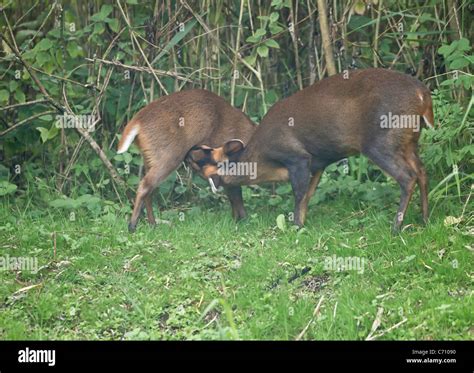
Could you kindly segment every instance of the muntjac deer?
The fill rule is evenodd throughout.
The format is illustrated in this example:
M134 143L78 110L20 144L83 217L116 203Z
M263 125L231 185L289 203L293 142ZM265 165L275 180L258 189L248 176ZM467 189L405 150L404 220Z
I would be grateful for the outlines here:
M137 222L142 209L145 204L149 223L155 225L155 220L152 208L152 191L183 162L188 151L195 146L201 144L209 144L214 147L234 138L238 138L245 142L248 140L256 127L246 115L233 107L220 97L206 90L195 89L175 93L161 98L151 103L139 111L126 126L119 143L117 153L125 153L131 144L135 140L143 156L146 173L139 185L137 192L133 211L129 225L129 232L135 231ZM231 186L224 188L231 202L234 218L239 219L245 217L245 213L240 186ZM199 170L196 164L191 162L192 167Z
M425 169L417 153L417 144L420 134L420 117L424 117L424 123L432 128L434 121L430 92L421 82L407 75L385 69L365 69L351 71L327 78L280 101L270 109L246 145L241 140L232 140L217 148L203 146L191 150L188 156L201 167L201 172L215 185L233 186L274 181L290 180L295 198L295 223L300 226L304 223L309 201L315 191L326 166L341 159L360 153L364 154L399 183L401 190L401 198L398 211L393 226L394 231L399 230L416 183L420 186L422 214L425 223L428 218L428 183ZM235 170L247 170L251 167L237 167L252 164L257 168L256 177L252 178L247 174L238 174Z

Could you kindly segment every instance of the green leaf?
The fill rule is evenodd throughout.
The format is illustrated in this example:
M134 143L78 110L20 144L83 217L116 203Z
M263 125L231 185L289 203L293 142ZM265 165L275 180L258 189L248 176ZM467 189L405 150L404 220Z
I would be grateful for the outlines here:
M13 194L17 189L17 186L7 181L0 181L0 196L4 196L9 194Z
M44 38L35 46L34 50L37 52L40 51L46 51L50 49L53 45L53 43L50 39Z
M25 94L19 89L18 88L15 92L14 96L17 102L22 103L24 103L26 100Z
M261 37L265 35L266 34L266 30L262 28L260 28L256 30L254 34L255 37Z
M451 45L442 45L438 50L438 54L441 54L446 57L447 56L450 54L451 54L454 49L455 48Z
M266 45L262 45L257 48L257 52L260 57L264 58L268 57L269 49Z
M102 5L100 12L97 13L92 16L91 19L93 21L100 22L104 21L107 17L112 11L113 9L112 5L106 4L107 5Z
M68 53L72 58L77 58L75 57L81 56L83 51L81 46L80 46L74 41L69 41L66 48Z
M460 51L468 51L471 49L470 44L468 40L469 39L463 38L459 40L458 39L457 47L456 49Z
M14 92L15 92L19 85L17 81L15 80L11 80L9 84L9 91L13 93Z
M129 164L132 160L133 158L131 154L127 152L126 152L121 155L123 155L123 159L126 164Z
M279 14L277 12L273 12L271 13L269 18L271 23L273 23L277 21L279 17Z
M49 53L47 52L38 52L36 56L36 62L40 65L38 66L43 66L45 63L49 61L51 57Z
M278 34L279 33L283 31L284 29L275 23L269 25L269 29L272 35Z
M62 50L58 49L56 52L56 61L58 65L58 66L62 68L63 66L63 55Z
M291 184L287 183L286 183L277 187L275 191L277 195L282 195L290 193L292 190Z
M0 102L7 102L9 98L9 93L8 91L3 89L4 90L0 90Z
M44 143L48 140L48 136L49 130L47 128L41 127L37 127L36 129L40 132L40 136L43 143Z
M251 54L253 55L246 56L244 59L250 66L254 66L256 62L256 54Z
M186 191L186 187L183 185L179 185L174 189L176 193L181 194L182 194Z
M282 203L283 200L281 196L277 195L276 196L272 196L268 201L269 205L274 206L276 206Z
M469 60L463 56L459 58L457 58L451 62L449 66L451 70L461 69L469 65Z
M253 35L248 37L247 36L246 41L249 43L256 43L260 41L261 37L257 37Z
M94 28L93 34L99 35L103 33L105 30L104 24L102 23L96 23L94 27Z
M50 129L47 129L43 127L37 127L36 129L40 132L40 136L43 143L44 143L47 141L56 137L59 132L59 128L54 125L54 123Z
M278 43L274 40L273 39L270 39L266 40L264 44L270 48L274 48L278 49L280 48Z
M48 114L46 115L44 115L38 118L39 119L44 121L51 122L53 119L52 115Z
M111 29L112 31L117 32L119 31L119 23L117 19L107 19L106 21Z
M279 214L276 220L277 226L280 230L284 232L286 229L286 223L285 216L283 214Z

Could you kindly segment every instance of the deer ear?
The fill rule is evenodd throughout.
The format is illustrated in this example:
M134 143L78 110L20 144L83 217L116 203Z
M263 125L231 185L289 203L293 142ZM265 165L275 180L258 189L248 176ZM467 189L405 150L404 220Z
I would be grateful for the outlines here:
M242 140L238 139L233 139L227 142L226 142L223 148L224 153L228 156L234 155L238 153L244 149L244 144Z
M211 161L211 154L213 150L211 147L204 145L194 146L188 153L186 157L186 161L189 162L194 169L198 170L207 162Z

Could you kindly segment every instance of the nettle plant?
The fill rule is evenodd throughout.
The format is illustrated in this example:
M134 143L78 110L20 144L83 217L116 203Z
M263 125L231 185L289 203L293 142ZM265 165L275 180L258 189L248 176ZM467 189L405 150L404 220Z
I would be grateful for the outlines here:
M453 41L452 43L441 46L438 51L444 58L446 66L449 70L453 72L452 77L441 83L441 86L449 86L453 84L456 87L462 87L465 89L472 89L474 82L474 76L469 73L469 68L474 65L474 56L472 53L472 48L467 38L463 38ZM460 71L464 69L466 71Z

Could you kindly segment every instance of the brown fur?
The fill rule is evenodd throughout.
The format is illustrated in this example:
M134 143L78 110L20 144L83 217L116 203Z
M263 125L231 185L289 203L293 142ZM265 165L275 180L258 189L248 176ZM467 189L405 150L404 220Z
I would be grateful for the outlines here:
M434 125L434 120L430 92L423 84L414 78L394 71L381 69L350 70L348 80L341 74L323 80L280 101L271 108L245 148L233 154L224 154L220 147L211 153L212 163L227 160L241 162L257 162L257 179L253 180L246 176L221 176L220 181L225 185L256 184L286 177L291 181L296 200L295 218L298 225L303 225L309 200L317 186L321 174L326 166L343 158L361 153L367 156L400 183L402 196L394 228L399 228L415 185L418 181L421 190L423 219L428 220L427 182L426 173L417 154L417 144L421 131L415 132L411 129L391 129L381 128L381 116L390 112L396 115L423 115ZM311 184L309 174L314 174ZM282 169L287 171L286 176Z
M245 114L234 108L218 96L206 90L195 89L171 94L154 101L139 111L126 126L119 144L120 148L133 127L138 126L138 134L135 140L144 158L145 167L147 171L138 188L133 212L129 227L132 232L136 225L143 203L145 203L149 222L153 224L155 220L153 216L151 201L151 195L154 189L172 172L183 162L188 151L196 145L207 144L215 146L233 138L240 138L246 143L256 127ZM239 217L243 217L243 206L238 205L241 201L238 196L240 188L232 193L231 201L234 211L239 211Z

